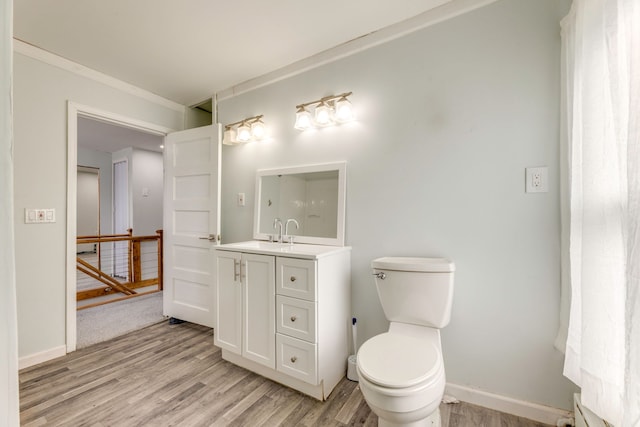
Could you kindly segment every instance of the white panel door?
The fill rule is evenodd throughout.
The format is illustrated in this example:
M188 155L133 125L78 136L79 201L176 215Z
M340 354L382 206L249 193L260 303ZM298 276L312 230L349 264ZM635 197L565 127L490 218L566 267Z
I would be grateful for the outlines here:
M207 326L214 327L215 320L214 277L215 273L214 252L220 230L220 166L221 142L219 125L211 125L168 134L165 140L164 230L164 314L171 317Z

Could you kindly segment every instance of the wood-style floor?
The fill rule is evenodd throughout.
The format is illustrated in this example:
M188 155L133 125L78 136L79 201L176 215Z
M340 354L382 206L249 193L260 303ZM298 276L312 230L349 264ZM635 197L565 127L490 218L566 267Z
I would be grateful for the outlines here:
M327 402L321 402L247 371L221 359L220 350L212 344L212 329L188 323L173 325L163 322L139 331L79 350L64 357L20 371L21 425L29 426L259 426L377 426L377 417L369 409L356 383L345 379L335 388ZM508 426L541 427L539 423L464 403L441 405L442 427Z

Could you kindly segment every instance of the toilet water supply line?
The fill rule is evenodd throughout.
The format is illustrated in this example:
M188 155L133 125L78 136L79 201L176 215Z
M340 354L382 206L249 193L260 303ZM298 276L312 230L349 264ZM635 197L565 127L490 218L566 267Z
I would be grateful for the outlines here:
M356 322L357 324L357 319L354 317L352 317L352 335L353 343L354 355L357 355L357 327Z

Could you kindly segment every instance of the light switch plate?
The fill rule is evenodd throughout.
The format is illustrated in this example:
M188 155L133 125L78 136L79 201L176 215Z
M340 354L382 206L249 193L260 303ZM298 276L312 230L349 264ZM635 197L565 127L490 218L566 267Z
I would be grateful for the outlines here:
M45 223L56 223L55 213L55 209L35 209L25 208L25 220L24 220L26 224Z

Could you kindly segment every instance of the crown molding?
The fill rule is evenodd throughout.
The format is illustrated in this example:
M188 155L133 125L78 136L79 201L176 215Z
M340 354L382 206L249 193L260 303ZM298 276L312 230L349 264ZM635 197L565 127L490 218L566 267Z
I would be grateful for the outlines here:
M121 91L135 96L181 113L185 112L185 106L175 102L103 73L87 67L27 43L18 39L14 38L14 52L31 58L75 74L95 81Z
M261 87L280 81L318 67L338 60L402 37L417 31L490 4L498 0L450 0L441 5L416 16L347 42L274 71L233 86L217 93L218 102Z

